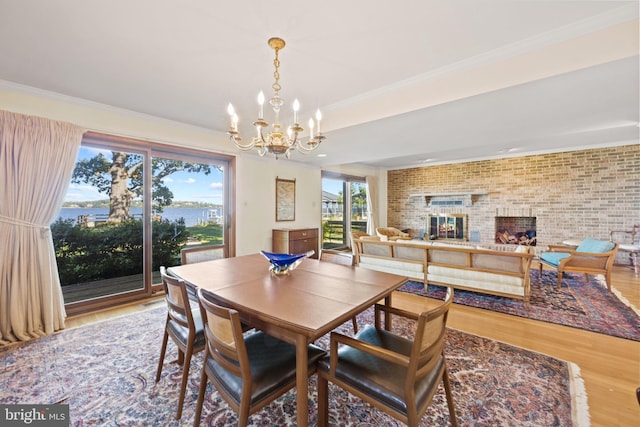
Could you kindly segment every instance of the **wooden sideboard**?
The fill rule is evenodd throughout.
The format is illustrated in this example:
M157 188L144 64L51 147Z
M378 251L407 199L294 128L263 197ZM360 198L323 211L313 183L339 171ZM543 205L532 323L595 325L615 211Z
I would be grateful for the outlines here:
M307 228L303 229L272 229L272 251L276 253L281 253L296 254L314 250L315 254L311 258L318 259L318 255L319 251L318 246L318 228Z

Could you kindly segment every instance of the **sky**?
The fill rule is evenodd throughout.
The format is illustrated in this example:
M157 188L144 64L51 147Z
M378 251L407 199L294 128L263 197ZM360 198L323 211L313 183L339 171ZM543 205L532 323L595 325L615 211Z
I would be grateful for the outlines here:
M164 182L174 194L174 201L192 201L217 204L223 204L223 180L222 173L217 170L213 170L208 176L203 173L177 172L165 178ZM65 198L65 202L73 202L102 200L107 199L108 195L98 192L96 188L88 184L79 184L71 183ZM110 160L112 151L82 146L79 151L77 161L93 157L101 153ZM342 181L330 179L322 179L323 190L338 195L342 190Z
M216 169L212 169L212 171L208 176L203 173L177 172L165 178L164 183L174 194L174 201L193 201L217 204L222 204L223 200L223 180L222 173ZM96 188L88 184L77 184L71 183L65 198L65 202L102 200L107 199L108 195L103 193L99 193ZM101 150L89 147L81 147L78 156L77 161L90 158L102 152L109 160L111 157L111 151L107 150Z
M323 178L322 181L322 187L323 191L327 191L336 195L343 191L343 181L329 179Z

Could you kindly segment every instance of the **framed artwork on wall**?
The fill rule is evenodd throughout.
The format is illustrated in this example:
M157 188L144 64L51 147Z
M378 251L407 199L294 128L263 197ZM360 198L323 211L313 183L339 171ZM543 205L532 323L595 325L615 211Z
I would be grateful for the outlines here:
M276 177L276 221L295 221L295 180L283 179Z

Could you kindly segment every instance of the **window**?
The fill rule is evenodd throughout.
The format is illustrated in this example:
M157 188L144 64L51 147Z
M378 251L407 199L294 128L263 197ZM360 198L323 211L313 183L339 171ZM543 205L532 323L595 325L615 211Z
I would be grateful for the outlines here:
M368 218L366 184L364 178L355 177L323 172L322 185L322 249L346 249L350 247L350 239L351 231L366 231Z
M232 253L233 218L229 216L228 207L231 199L230 186L233 163L232 158L177 147L173 147L142 141L88 132L83 139L70 186L58 219L52 226L52 230L59 273L67 312L72 313L102 307L149 296L160 287L159 267L181 264L181 250L185 247L210 246L219 250L221 257Z

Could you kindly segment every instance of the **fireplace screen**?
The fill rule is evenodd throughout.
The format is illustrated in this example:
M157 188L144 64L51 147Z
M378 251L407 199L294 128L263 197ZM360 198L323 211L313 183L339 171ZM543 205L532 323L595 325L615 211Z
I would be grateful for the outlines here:
M464 241L468 240L467 225L467 214L429 214L429 237L431 240L438 239L442 239L459 240Z

